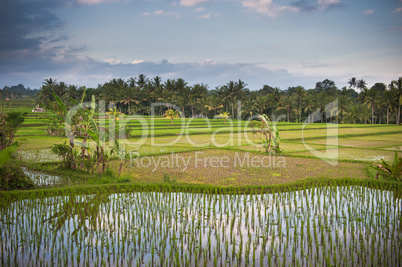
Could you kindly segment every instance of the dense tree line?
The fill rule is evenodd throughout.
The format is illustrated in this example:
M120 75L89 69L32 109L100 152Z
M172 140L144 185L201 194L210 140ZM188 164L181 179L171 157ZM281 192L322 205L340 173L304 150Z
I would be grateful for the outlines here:
M288 122L301 122L309 119L309 115L318 110L322 111L317 122L359 123L386 124L392 123L401 124L402 86L402 77L387 84L377 83L369 89L365 80L357 80L354 76L350 79L347 85L339 89L333 81L327 79L316 83L315 88L307 89L301 86L292 87L282 90L265 85L259 91L251 91L247 88L247 84L241 80L229 82L212 90L205 84L198 84L190 85L182 79L169 79L163 82L161 77L157 76L150 79L141 73L138 77L127 79L113 79L95 88L88 88L72 85L68 85L51 78L45 80L38 94L38 101L46 107L50 106L54 100L52 93L57 94L66 104L71 106L71 99L80 100L85 89L86 93L84 101L89 101L93 94L97 100L104 100L108 104L113 103L120 112L127 114L136 114L150 115L152 103L170 103L175 105L188 117L203 116L212 117L223 112L229 113L231 117L236 117L241 115L242 119L247 119L256 114L268 114L273 120L284 114ZM162 106L156 108L157 115L162 115L169 107ZM326 104L338 100L338 105L326 110Z
M4 86L3 89L0 89L0 96L4 98L20 98L24 96L35 96L37 95L39 90L38 89L34 89L26 88L21 84L17 84L19 85L8 87L10 86Z

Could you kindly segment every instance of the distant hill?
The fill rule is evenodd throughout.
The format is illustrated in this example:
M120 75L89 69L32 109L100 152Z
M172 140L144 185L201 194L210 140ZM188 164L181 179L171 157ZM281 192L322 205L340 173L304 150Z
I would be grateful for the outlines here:
M10 86L4 86L4 88L2 89L0 89L0 94L2 97L17 98L21 98L25 96L32 97L37 95L39 91L39 89L35 89L25 88L24 85L21 84L17 84L19 85L8 87Z

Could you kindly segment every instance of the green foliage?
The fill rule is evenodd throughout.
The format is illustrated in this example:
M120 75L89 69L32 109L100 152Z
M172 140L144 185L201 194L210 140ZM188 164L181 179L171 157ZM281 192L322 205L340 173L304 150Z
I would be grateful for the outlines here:
M179 111L171 109L167 109L169 110L166 110L165 114L166 118L171 119L171 123L173 126L173 120L176 118L180 117Z
M14 164L12 165L1 165L0 168L0 191L7 190L30 189L34 188L35 187L32 181L25 175L20 166Z
M58 156L62 157L62 162L64 163L64 167L69 168L74 161L73 155L71 147L64 142L63 144L54 144L51 150L52 153Z
M402 182L402 158L398 156L398 154L395 150L394 159L392 163L387 163L385 160L381 159L382 164L373 164L370 168L375 170L377 174L376 175L376 179L379 176L383 177L383 178L397 181Z
M28 113L17 112L13 111L6 113L5 109L1 107L0 114L0 149L3 149L12 144L15 136L15 134L18 129L23 123L25 118L23 117Z
M163 177L163 182L166 183L170 183L168 184L175 183L176 181L175 179L171 179L170 176L170 174L166 173L164 173L162 179Z
M218 115L218 119L223 119L223 125L230 116L230 113L226 112L222 113L221 113Z
M268 153L272 153L277 154L281 152L280 145L280 137L279 132L276 126L271 121L267 115L264 114L259 116L259 120L260 119L262 123L260 126L260 132L261 132L265 135L266 139L263 143L263 147L264 147L266 152Z
M0 166L1 166L7 162L11 157L13 153L17 150L19 146L18 142L16 142L1 150L0 151Z

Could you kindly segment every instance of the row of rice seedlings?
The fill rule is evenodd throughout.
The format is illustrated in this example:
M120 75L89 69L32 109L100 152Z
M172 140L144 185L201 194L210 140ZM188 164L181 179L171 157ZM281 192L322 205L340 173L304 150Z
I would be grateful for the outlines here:
M160 192L138 192L114 194L108 193L85 195L70 195L39 199L28 199L16 202L0 210L1 244L0 265L25 265L35 263L39 265L63 265L80 266L84 265L155 266L189 265L202 266L240 266L337 265L351 266L360 265L380 265L397 266L402 264L401 235L401 199L394 199L393 192L356 186L326 186L278 193L242 195Z
M23 167L23 171L27 177L31 179L34 184L38 186L52 186L59 185L63 183L63 179L61 177L53 175L51 175L35 171L27 170L27 169Z
M59 161L62 159L56 155L52 154L50 149L38 149L36 150L24 150L16 152L16 157L17 155L18 160L22 161L41 162L48 162Z

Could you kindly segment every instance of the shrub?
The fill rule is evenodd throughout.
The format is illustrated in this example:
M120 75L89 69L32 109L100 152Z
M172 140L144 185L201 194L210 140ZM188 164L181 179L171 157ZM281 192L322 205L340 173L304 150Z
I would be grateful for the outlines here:
M0 190L9 190L26 189L30 189L35 187L32 181L27 177L23 171L20 166L12 165L2 165L4 166L0 166Z

